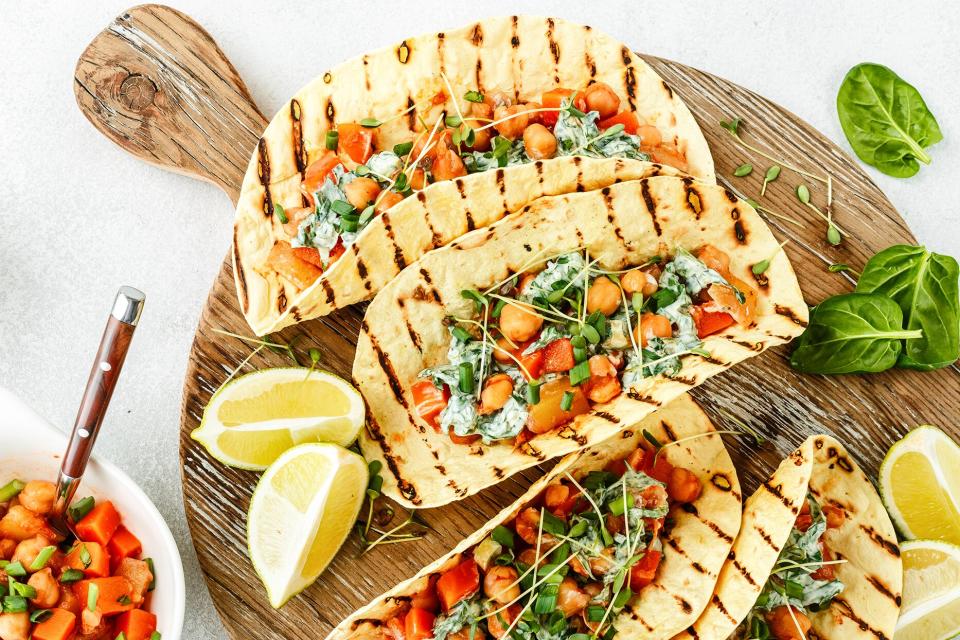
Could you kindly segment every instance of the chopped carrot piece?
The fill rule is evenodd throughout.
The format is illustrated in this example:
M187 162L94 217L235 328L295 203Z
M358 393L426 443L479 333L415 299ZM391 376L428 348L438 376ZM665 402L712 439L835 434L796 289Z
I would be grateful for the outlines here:
M82 571L86 577L104 578L110 575L110 556L104 547L96 542L78 542L65 558L65 566Z
M76 615L65 609L61 608L55 608L50 610L50 616L45 620L34 627L32 635L32 640L67 640L73 637L73 633L76 625L77 619Z
M110 563L111 569L115 571L116 568L124 558L135 558L139 556L142 550L142 546L138 538L122 525L120 525L108 543L107 548L110 558Z
M74 584L74 591L83 606L88 606L90 585L96 585L98 589L95 610L104 616L114 615L132 610L134 606L132 599L132 583L125 577L115 576L117 577L99 578L80 581Z
M109 500L97 503L91 511L75 525L76 533L80 539L87 542L94 542L106 546L120 524L120 515Z
M157 622L157 617L152 613L139 609L134 609L120 615L117 619L115 630L117 634L123 633L127 640L149 640L152 633L156 632Z

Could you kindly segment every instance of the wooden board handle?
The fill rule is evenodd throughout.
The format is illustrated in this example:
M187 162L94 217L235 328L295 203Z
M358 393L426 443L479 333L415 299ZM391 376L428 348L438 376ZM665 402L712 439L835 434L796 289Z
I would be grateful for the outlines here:
M74 89L79 108L96 128L133 155L159 167L212 182L224 190L235 204L243 176L254 148L267 122L255 105L239 74L209 34L199 25L183 13L162 5L141 5L133 8L119 16L91 42L80 57L75 70Z

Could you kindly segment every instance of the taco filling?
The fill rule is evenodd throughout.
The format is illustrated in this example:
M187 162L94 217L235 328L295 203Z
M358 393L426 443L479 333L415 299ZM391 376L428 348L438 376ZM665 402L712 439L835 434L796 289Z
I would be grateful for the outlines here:
M682 367L681 355L703 353L703 339L736 323L746 327L753 323L756 309L756 291L729 273L729 256L711 245L704 245L693 254L681 248L671 257L657 256L638 266L621 271L602 270L586 252L570 252L548 259L542 271L524 271L484 291L464 290L461 295L473 301L476 314L470 318L452 318L448 327L451 336L446 362L421 371L412 391L419 417L458 443L514 440L516 444L558 428L597 404L607 403L648 376L676 375Z
M469 90L457 104L455 113L444 112L429 126L415 106L396 117L418 117L423 128L419 136L384 150L377 146L377 129L384 121L369 118L357 123L340 123L326 134L324 153L306 167L301 185L304 207L276 210L288 239L275 242L268 259L270 266L300 286L308 286L352 244L371 220L408 196L432 183L479 172L562 156L651 160L686 171L686 159L673 145L664 141L657 127L647 124L633 111L621 109L621 100L608 84L597 82L578 92L558 87L541 95L541 103L515 104L512 97L504 93L485 94ZM447 97L442 92L429 101L427 107L445 103Z
M844 590L844 584L835 578L834 565L838 563L822 538L827 529L841 527L845 518L844 510L832 505L820 505L812 495L808 494L788 538L766 583L751 612L733 635L737 640L804 640L812 627L808 614L825 610L834 598Z
M672 506L695 501L703 490L699 479L689 470L671 465L662 454L638 448L627 456L613 461L603 470L593 471L577 481L570 474L548 485L544 491L510 521L495 528L488 537L462 554L459 562L447 571L431 575L428 585L380 627L381 638L392 640L478 640L508 636L523 639L612 638L617 632L613 624L628 602L654 581L662 556L661 531Z

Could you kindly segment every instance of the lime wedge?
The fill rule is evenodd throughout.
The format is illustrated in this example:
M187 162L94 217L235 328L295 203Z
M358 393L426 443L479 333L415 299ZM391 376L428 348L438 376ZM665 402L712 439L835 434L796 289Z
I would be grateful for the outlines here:
M263 470L293 445L309 442L326 442L346 446L354 441L364 421L364 404L359 392L344 380L328 372L303 368L276 368L262 370L238 377L222 387L216 392L205 409L201 424L190 436L204 445L214 458L227 465L252 470Z
M252 496L247 521L247 534L249 553L254 567L264 584L271 605L277 609L316 580L338 551L352 528L362 504L369 477L367 465L362 457L338 445L310 443L296 446L283 453L263 474Z

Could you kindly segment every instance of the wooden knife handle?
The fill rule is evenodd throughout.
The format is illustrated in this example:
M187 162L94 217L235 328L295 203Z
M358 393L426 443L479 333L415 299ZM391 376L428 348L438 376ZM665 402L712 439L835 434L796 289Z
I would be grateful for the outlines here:
M128 287L121 287L106 326L86 385L68 447L63 460L61 474L75 480L83 475L118 379L143 306L144 296L141 291Z
M76 67L74 88L78 105L88 120L109 138L136 157L163 168L217 184L236 203L245 170L266 123L236 70L209 34L188 16L163 5L141 5L126 11L95 38L81 55Z

